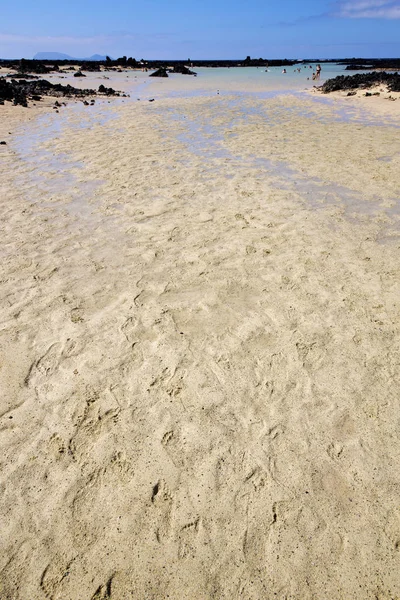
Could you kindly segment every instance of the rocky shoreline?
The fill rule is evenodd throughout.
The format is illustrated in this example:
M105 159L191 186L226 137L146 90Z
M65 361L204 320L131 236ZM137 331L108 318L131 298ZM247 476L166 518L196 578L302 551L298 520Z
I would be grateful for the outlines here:
M150 70L155 70L161 68L174 68L177 73L182 66L191 67L247 67L251 66L256 67L285 67L295 65L297 60L279 59L252 58L248 55L245 59L233 60L193 60L189 58L186 60L137 60L132 57L124 56L114 60L109 57L104 61L89 61L76 59L70 60L38 60L34 59L8 60L0 59L0 66L21 72L42 74L46 74L52 72L58 72L63 69L74 70L77 68L83 71L98 72L102 70L117 70L123 68L128 68L139 69L146 68Z
M389 92L400 92L400 73L375 72L370 73L350 75L341 75L326 81L323 85L318 88L324 93L349 90L350 91L358 89L367 89L379 85L383 85L387 86Z
M83 98L100 95L107 96L126 96L112 88L108 88L103 85L99 86L98 90L90 89L82 89L76 88L70 85L53 84L46 80L32 77L28 79L24 78L19 78L18 74L9 81L4 77L0 79L0 104L4 104L7 100L15 105L28 106L29 101L38 102L45 96L75 98Z
M350 61L338 61L347 65L345 69L349 71L352 70L392 70L400 70L400 59L354 59Z

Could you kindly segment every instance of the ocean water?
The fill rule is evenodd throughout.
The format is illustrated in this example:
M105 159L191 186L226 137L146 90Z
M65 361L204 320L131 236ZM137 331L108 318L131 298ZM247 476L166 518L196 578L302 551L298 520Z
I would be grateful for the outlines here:
M275 92L307 90L321 85L328 79L341 75L351 75L360 71L345 71L345 65L334 63L321 64L322 70L319 80L313 80L311 76L315 73L317 63L310 65L302 65L287 67L285 74L282 67L274 67L266 69L262 67L216 68L209 68L201 67L192 69L197 73L196 77L171 73L168 78L147 78L147 82L142 79L145 91L150 94L153 92L166 97L206 95L212 93L223 95L229 93L256 93L267 95Z
M343 74L350 74L354 72L345 71L344 65L334 63L322 64L321 76L319 81L312 81L312 75L316 70L317 63L310 65L302 65L300 64L296 67L286 67L286 73L283 73L283 67L270 67L266 69L262 67L218 68L195 68L193 69L202 80L215 82L219 81L223 83L234 81L240 86L251 85L255 83L266 83L281 90L282 87L295 88L306 85L312 86L321 84L327 79Z

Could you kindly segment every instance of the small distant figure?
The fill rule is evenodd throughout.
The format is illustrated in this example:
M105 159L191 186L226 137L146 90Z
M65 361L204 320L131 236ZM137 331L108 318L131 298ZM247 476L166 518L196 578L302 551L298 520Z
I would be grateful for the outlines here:
M286 74L286 72L287 72L285 68L282 70L283 75L284 74Z
M322 65L318 64L316 66L316 79L320 79L321 70L321 66Z
M217 95L219 95L219 90L217 90Z

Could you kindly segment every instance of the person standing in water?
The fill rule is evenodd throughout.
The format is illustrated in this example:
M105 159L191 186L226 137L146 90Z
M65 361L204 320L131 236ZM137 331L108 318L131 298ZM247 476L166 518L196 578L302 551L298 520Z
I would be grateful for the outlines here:
M316 66L316 79L319 79L320 78L321 70L321 66L322 65L318 64Z

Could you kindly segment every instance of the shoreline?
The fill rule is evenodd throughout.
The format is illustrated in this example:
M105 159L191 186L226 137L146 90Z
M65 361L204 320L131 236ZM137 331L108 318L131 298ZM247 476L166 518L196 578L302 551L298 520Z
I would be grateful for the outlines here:
M214 88L218 81L212 82L194 81L192 76L186 75L173 75L167 80L149 80L149 74L136 69L127 69L114 72L105 71L99 72L90 72L83 78L74 78L72 73L68 71L60 71L60 73L52 73L38 77L46 79L52 83L71 84L78 88L92 88L96 90L101 85L109 86L111 80L112 86L117 86L120 94L134 94L139 90L146 88L162 94L162 97L168 97L168 94L184 94L188 92L193 96L217 93L226 94L240 91L230 86L225 89ZM248 93L263 94L266 98L269 94L290 93L301 91L312 94L318 93L318 85L311 80L300 83L294 79L295 87L286 87L285 76L279 82L276 78L271 86L267 79L252 82L253 86L249 86ZM379 95L386 99L395 100L400 97L400 92L388 92L387 86L377 85L370 88L353 90L350 95L347 91L332 92L323 95L332 98L340 98L347 97L358 100L368 92L374 97L368 101L377 100ZM57 96L44 96L37 106L45 106L49 107L61 98ZM76 98L68 98L67 101L84 101L84 99ZM10 72L4 68L0 70L0 76ZM93 99L98 100L98 96L88 96L89 100ZM129 76L134 73L134 80ZM34 108L31 101L29 108ZM4 107L0 109L4 115ZM7 101L4 106L9 108ZM238 82L239 87L244 84ZM224 70L230 72L230 68ZM224 83L222 79L220 86Z

